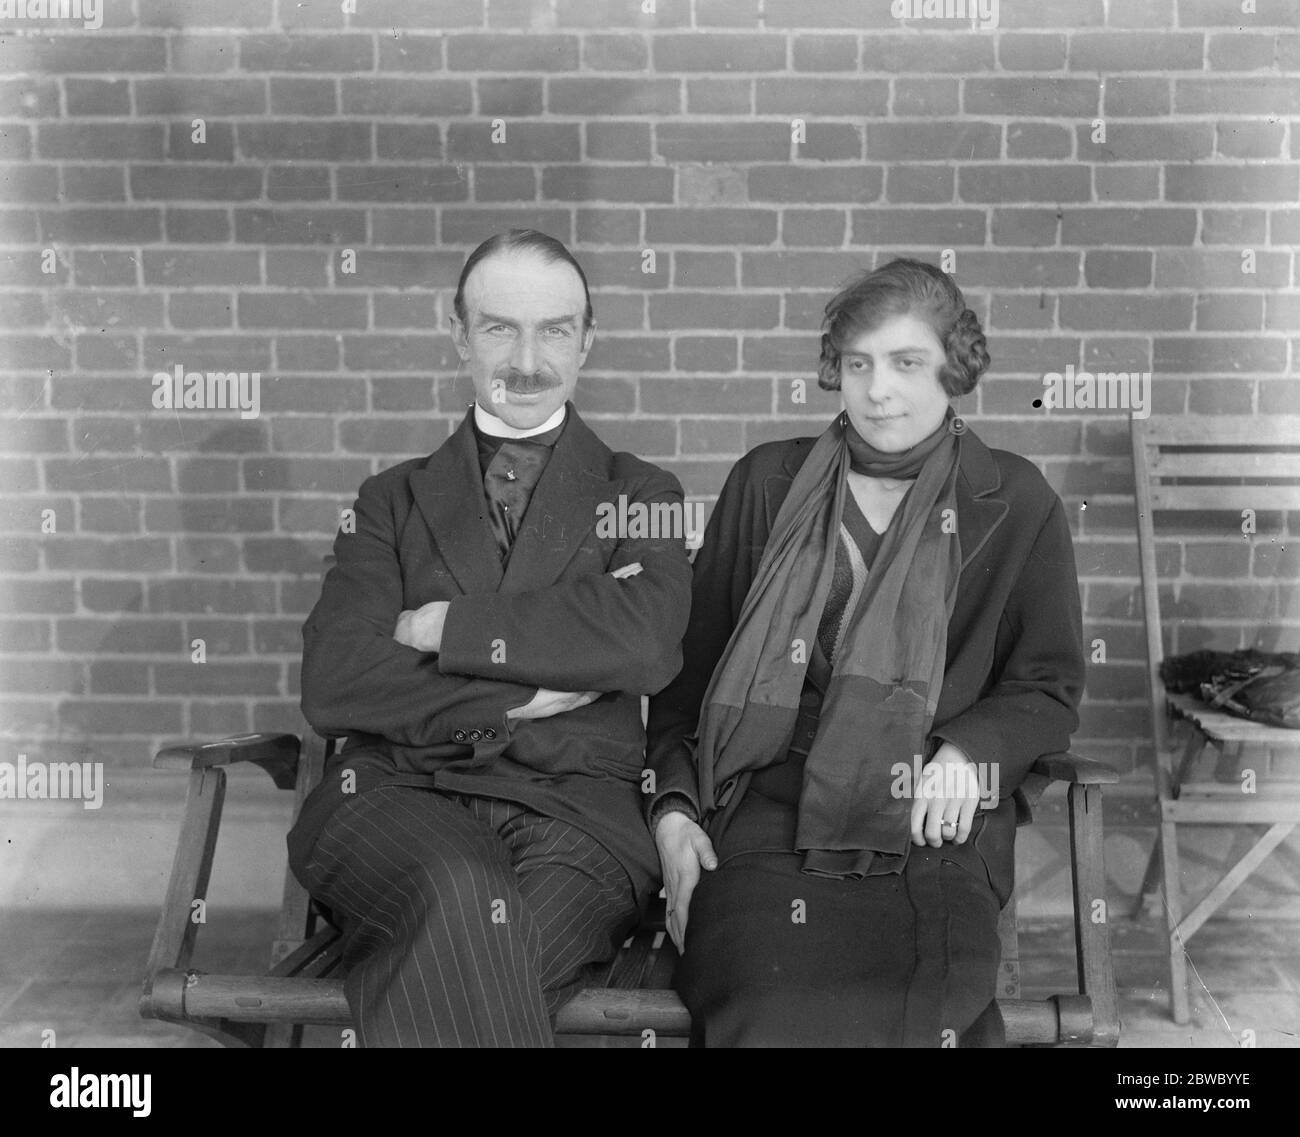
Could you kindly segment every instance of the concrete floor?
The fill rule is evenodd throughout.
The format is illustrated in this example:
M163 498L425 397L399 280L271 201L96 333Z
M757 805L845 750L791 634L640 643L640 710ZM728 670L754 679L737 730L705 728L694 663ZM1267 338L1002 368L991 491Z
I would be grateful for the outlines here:
M0 1047L36 1047L52 1029L57 1047L207 1047L218 1043L192 1030L140 1019L137 1008L142 973L153 933L155 910L31 911L0 915ZM1300 923L1284 920L1210 920L1190 943L1192 1022L1180 1028L1170 1020L1164 959L1156 922L1121 919L1112 926L1113 953L1124 1029L1120 1046L1175 1048L1237 1047L1244 1030L1253 1030L1259 1048L1300 1046ZM265 966L275 915L260 910L212 913L201 935L195 965L203 970L256 973ZM1031 999L1074 989L1073 932L1066 921L1025 922L1021 934L1023 996ZM338 1046L340 1033L334 1028L309 1029L306 1045Z

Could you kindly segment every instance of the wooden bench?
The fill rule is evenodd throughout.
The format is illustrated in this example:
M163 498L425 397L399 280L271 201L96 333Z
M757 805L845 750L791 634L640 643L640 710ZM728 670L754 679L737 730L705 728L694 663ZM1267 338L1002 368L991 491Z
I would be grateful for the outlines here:
M142 1016L188 1025L230 1046L300 1046L303 1025L351 1026L339 970L341 935L321 917L306 891L287 870L277 934L265 975L206 974L191 967L199 926L191 920L194 900L205 899L222 812L227 766L242 761L262 767L280 788L294 792L294 817L319 779L333 746L305 729L303 738L289 734L256 734L169 748L156 755L155 767L189 770L188 793L177 853L151 952L140 1005ZM1102 764L1065 753L1040 758L1024 789L1035 800L1051 781L1067 782L1079 988L1041 1001L1020 999L1018 935L1014 896L1002 912L999 1002L1011 1045L1116 1045L1119 1027L1107 922L1095 922L1094 900L1106 898L1102 848L1101 785L1118 780L1115 772ZM597 971L591 983L559 1011L555 1026L560 1045L597 1041L643 1045L689 1035L690 1017L670 985L675 952L664 932L664 907L661 899L614 960Z

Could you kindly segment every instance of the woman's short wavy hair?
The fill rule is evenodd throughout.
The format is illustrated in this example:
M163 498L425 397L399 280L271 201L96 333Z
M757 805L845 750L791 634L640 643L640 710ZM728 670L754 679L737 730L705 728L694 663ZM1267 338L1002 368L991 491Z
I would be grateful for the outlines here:
M928 322L946 351L946 359L939 369L938 379L950 397L970 393L990 363L985 337L977 314L967 306L962 292L949 275L933 265L916 260L899 258L852 280L834 296L825 309L818 375L818 385L827 390L841 389L841 360L844 349L863 332L876 328L885 318L912 313Z

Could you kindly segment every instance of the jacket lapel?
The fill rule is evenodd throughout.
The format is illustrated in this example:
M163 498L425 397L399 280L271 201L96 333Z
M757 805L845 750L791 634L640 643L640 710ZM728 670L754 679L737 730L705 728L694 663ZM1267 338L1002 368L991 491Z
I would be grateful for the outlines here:
M958 536L962 555L961 566L963 570L986 543L1010 510L1005 500L991 496L1000 488L1000 474L987 446L968 428L958 439L958 458L959 474L956 488L958 507ZM784 460L785 474L767 477L763 491L767 533L770 534L779 509L795 475L810 451L813 439L807 439L807 445L789 449Z
M595 527L601 502L617 503L612 496L614 485L605 476L611 452L585 424L570 403L566 425L532 495L506 567L500 590L510 592L551 585L576 553L585 535Z
M490 593L499 590L503 577L499 554L489 519L473 428L471 411L447 441L433 453L424 466L412 472L409 479L413 497L431 531L439 553L465 594Z

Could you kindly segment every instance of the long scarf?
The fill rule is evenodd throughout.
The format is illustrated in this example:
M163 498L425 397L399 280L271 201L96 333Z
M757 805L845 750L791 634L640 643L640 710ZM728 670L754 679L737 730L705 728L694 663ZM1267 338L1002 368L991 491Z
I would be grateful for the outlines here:
M869 474L901 476L920 459L919 471L881 542L863 592L846 623L821 710L819 727L805 765L796 836L808 872L836 872L864 849L902 857L909 848L911 797L891 794L896 762L912 770L914 757L923 753L942 687L947 635L960 569L955 487L960 436L950 429L951 410L937 431L901 456L877 453L853 431L854 466ZM830 588L850 466L850 425L842 414L817 440L793 482L776 519L755 578L703 701L696 750L702 806L714 809L717 789L737 774L766 767L784 758L792 737L809 657Z

